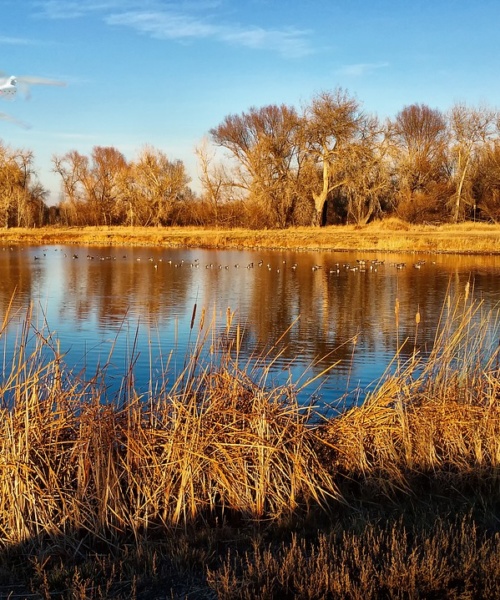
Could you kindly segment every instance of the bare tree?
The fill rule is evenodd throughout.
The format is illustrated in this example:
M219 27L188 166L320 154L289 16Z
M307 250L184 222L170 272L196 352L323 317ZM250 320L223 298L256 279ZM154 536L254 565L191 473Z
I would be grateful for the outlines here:
M415 104L405 107L397 114L394 120L388 122L388 140L395 182L395 203L397 213L413 222L422 221L438 215L442 210L442 206L448 193L449 171L448 140L449 135L445 116L440 111L421 104Z
M219 216L221 205L226 203L232 199L231 192L233 185L232 181L226 167L221 163L216 161L214 152L210 152L208 145L209 141L205 138L195 150L198 160L200 174L199 176L202 187L204 197L210 209L211 214L205 216L214 220L216 228L219 224Z
M472 178L471 178L473 163L483 148L497 133L495 125L499 115L487 107L476 108L470 107L460 102L451 109L449 119L452 138L452 155L454 160L453 169L454 192L452 210L452 217L454 222L458 222L460 216L464 209L464 204L475 205L472 195Z
M128 163L122 153L113 147L97 147L93 148L90 158L72 150L62 157L53 156L54 171L61 175L64 200L61 208L67 212L69 221L85 224L106 225L117 223L126 223L130 225L156 225L168 223L172 216L172 211L175 203L190 195L190 191L187 187L189 180L182 161L171 161L160 151L148 146L143 149L136 161Z
M40 212L40 203L44 206L45 191L37 181L33 169L34 156L32 151L26 150L12 150L0 143L0 220L4 226L30 227L41 223L39 219L44 217Z
M70 204L71 221L91 225L109 225L116 221L117 203L122 192L121 183L121 175L128 167L123 154L113 147L107 147L95 146L92 151L90 158L75 151L71 151L61 157L53 156L52 160L55 172L61 176L64 201Z
M248 198L268 219L267 225L285 227L292 222L297 196L297 181L300 175L300 155L298 143L298 135L300 123L296 110L285 105L269 105L262 108L251 108L247 113L227 116L221 124L209 132L214 142L228 151L237 164L237 168L233 173L233 187L238 187L246 192Z
M485 217L496 223L500 223L500 140L496 139L485 146L476 161L474 172L474 179L473 190L474 198L477 202L480 214L483 218Z
M26 218L28 227L47 225L49 218L49 208L46 203L48 192L39 181L35 181L30 184L29 197L29 205L27 209L27 214Z
M88 166L89 158L73 150L62 156L52 155L53 172L61 176L62 199L61 206L61 211L65 216L66 224L90 224L81 221L83 214L83 206L87 199L85 193L82 181L82 177L89 167Z
M131 218L131 224L144 225L167 225L172 223L175 209L181 202L192 195L188 187L190 179L187 175L184 164L180 160L170 161L164 152L149 146L145 146L140 153L138 159L131 163L130 186L127 197L130 204Z
M118 203L122 194L121 179L122 174L128 167L126 159L120 151L113 147L107 147L95 146L92 151L90 169L83 174L82 182L86 190L88 201L95 212L99 224L110 225L116 221Z
M379 139L379 128L377 120L373 120L370 127L366 129L367 133L356 145L351 145L350 160L345 162L342 177L344 182L340 191L346 196L348 220L358 225L364 225L382 212L384 199L390 186L390 178L388 166L386 159L386 147Z
M445 117L440 111L421 104L414 104L405 107L397 115L395 119L389 126L389 132L395 155L398 161L398 168L403 185L412 191L424 188L428 181L442 176L446 159L447 139L448 131Z
M12 158L11 154L7 148L2 145L0 147L0 222L4 228L9 227L10 219L21 182L21 175L18 166Z
M319 175L316 183L312 190L312 196L314 203L314 211L312 224L318 226L324 224L324 210L326 202L331 192L345 184L344 175L347 171L346 166L352 158L360 149L359 142L363 140L365 130L368 124L367 117L361 113L358 101L341 88L337 88L334 92L323 92L314 97L310 105L305 108L302 124L302 146L309 160L314 166Z

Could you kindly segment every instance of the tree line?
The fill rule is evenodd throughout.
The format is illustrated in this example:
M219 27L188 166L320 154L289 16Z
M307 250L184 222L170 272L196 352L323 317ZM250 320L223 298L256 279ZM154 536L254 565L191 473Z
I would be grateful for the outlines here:
M52 158L53 170L60 176L61 188L58 204L49 207L46 203L47 193L38 181L32 151L12 150L0 142L0 225L32 227L46 224L155 226L182 225L265 228L348 223L362 225L374 219L395 216L411 223L439 223L469 220L500 221L500 112L485 106L476 107L457 102L447 113L420 103L406 106L393 117L383 121L363 110L359 101L344 89L320 92L300 109L283 104L252 107L246 112L228 115L195 150L198 161L201 193L194 193L183 161L169 159L163 151L146 145L133 160L128 160L117 148L96 146L88 156L74 150Z

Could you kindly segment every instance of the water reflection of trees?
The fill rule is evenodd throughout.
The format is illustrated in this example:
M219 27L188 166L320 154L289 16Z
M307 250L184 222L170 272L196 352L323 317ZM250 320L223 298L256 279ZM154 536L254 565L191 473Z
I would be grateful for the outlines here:
M330 356L329 360L350 361L353 348L349 341L356 338L358 352L385 353L394 355L402 345L402 356L410 356L413 352L416 330L416 314L420 316L418 334L419 347L431 349L437 325L447 294L463 293L465 284L478 267L478 261L457 260L457 257L446 257L438 261L428 260L419 270L413 266L420 258L411 256L386 255L384 265L374 265L367 262L365 269L360 269L355 254L335 255L327 253L290 253L286 258L286 265L278 274L279 258L269 262L270 270L263 271L255 281L249 320L253 324L255 338L261 343L278 338L300 314L300 318L285 336L283 356L292 358L301 352L314 356ZM396 301L399 301L399 319L395 315ZM376 253L367 257L367 261L378 258ZM491 286L483 274L482 281ZM407 263L405 267L397 267L403 262Z
M333 376L341 378L354 366L362 369L368 356L382 362L392 356L408 340L401 352L402 358L411 356L415 347L416 313L420 315L417 348L424 352L431 348L437 325L447 294L463 293L467 281L478 288L489 306L499 300L496 281L500 257L430 256L420 270L413 267L419 256L368 253L361 257L356 253L191 250L156 248L66 248L56 249L17 249L0 251L0 301L5 311L15 288L24 301L48 296L48 283L58 291L50 294L51 308L60 320L83 327L117 331L126 320L157 328L160 339L173 319L182 337L182 327L188 329L195 303L197 308L193 340L200 325L201 313L205 311L205 331L215 316L219 333L224 329L227 308L235 313L233 323L240 323L244 332L240 345L242 357L261 354L273 348L272 354L281 353L277 364L286 369L288 363L308 364L321 357L328 357L312 369L316 372L337 361L341 361ZM361 259L368 260L364 271L356 261ZM383 265L370 264L373 259L385 260ZM399 304L399 321L395 314L396 299ZM406 261L405 269L393 266ZM58 328L52 319L49 325Z
M135 319L145 323L155 323L167 320L176 314L172 307L184 304L190 285L190 278L187 269L176 269L169 261L167 253L158 249L130 248L123 249L107 248L86 248L72 253L64 270L65 287L73 302L61 306L61 317L73 318L81 322L95 316L99 326L105 327L121 324L131 313ZM74 253L79 258L72 258Z
M0 250L0 308L2 315L6 315L14 295L14 306L21 305L31 298L32 290L34 283L37 278L37 274L42 277L43 276L36 267L29 262L23 248L17 247L2 247Z

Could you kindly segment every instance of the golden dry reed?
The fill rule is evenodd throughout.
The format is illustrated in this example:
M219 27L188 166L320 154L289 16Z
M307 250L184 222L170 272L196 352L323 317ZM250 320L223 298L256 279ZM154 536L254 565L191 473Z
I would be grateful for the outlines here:
M413 479L425 474L449 480L472 481L484 478L498 494L500 490L500 375L497 316L495 312L485 312L481 303L470 300L470 287L467 283L463 297L453 300L448 296L430 355L424 361L415 350L405 364L398 352L396 369L391 369L363 404L330 421L320 430L321 440L331 447L332 470L357 475L390 493L399 490L410 490ZM415 341L418 333L419 320L417 311Z
M286 543L255 545L247 551L225 556L207 570L206 585L220 598L338 598L419 597L496 598L500 587L500 534L480 535L474 519L461 515L455 524L441 517L409 534L402 523L372 524L358 508L351 513L360 526L344 530L335 527L335 515L350 510L347 491L355 482L364 501L373 504L377 496L392 501L403 496L410 507L416 502L422 477L443 496L471 489L475 504L486 505L500 494L500 389L498 348L490 332L495 331L496 316L474 299L469 285L459 299L446 298L430 356L424 360L417 350L418 316L415 321L415 346L405 355L402 347L387 373L363 404L329 420L321 420L313 409L298 406L296 385L272 386L269 375L277 345L265 354L241 361L243 329L232 325L235 316L228 308L221 327L203 311L197 325L193 309L192 329L197 339L181 373L170 387L165 380L149 387L161 391L142 397L133 388L131 373L126 373L123 398L107 402L102 393L105 371L84 381L65 366L58 348L46 332L35 330L29 313L18 336L17 351L11 365L5 365L0 390L0 544L4 551L15 545L42 539L53 548L61 541L81 552L83 540L99 540L119 555L123 538L136 539L137 557L149 554L143 540L154 533L178 535L179 525L211 528L233 514L244 522L283 523L300 508L329 515L330 529L311 540L295 538ZM0 335L7 335L8 323L5 319ZM48 575L40 566L41 579Z
M54 537L67 536L77 531L111 540L123 533L159 529L235 511L250 518L275 518L292 511L305 501L323 504L336 494L334 483L318 459L308 425L309 413L298 406L292 386L268 387L264 378L256 382L249 375L250 366L242 370L237 365L241 331L237 328L236 340L228 336L211 340L210 358L205 364L199 357L215 329L203 332L201 322L195 350L170 390L164 389L153 398L140 397L127 383L125 401L106 402L98 382L106 374L98 373L89 381L82 381L64 366L57 348L51 345L50 337L37 330L35 347L28 352L28 338L34 326L27 318L9 374L1 381L0 393L2 400L0 427L0 539L4 546L43 535ZM230 334L231 312L227 312L227 330Z

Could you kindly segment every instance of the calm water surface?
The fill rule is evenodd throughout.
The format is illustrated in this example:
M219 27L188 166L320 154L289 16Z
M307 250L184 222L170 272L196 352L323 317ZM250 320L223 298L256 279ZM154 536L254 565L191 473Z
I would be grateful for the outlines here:
M421 313L417 337L418 349L423 355L431 348L446 296L463 294L468 281L475 299L483 302L482 313L496 308L500 298L500 257L365 253L247 251L147 248L104 248L67 246L27 247L0 248L0 304L4 315L12 297L15 317L3 337L3 377L9 368L29 306L33 308L33 339L37 328L58 340L68 367L92 375L98 366L108 363L106 384L111 397L115 394L129 365L133 362L136 388L143 393L160 380L175 380L199 334L210 331L207 348L225 333L228 311L232 314L233 334L237 323L243 332L239 363L268 352L274 360L268 382L305 381L335 362L336 366L300 394L305 403L314 392L326 404L333 404L348 393L350 402L357 400L384 373L402 342L408 338L403 355L414 352L417 312ZM399 302L399 328L395 327L395 303ZM492 318L492 344L496 334Z

